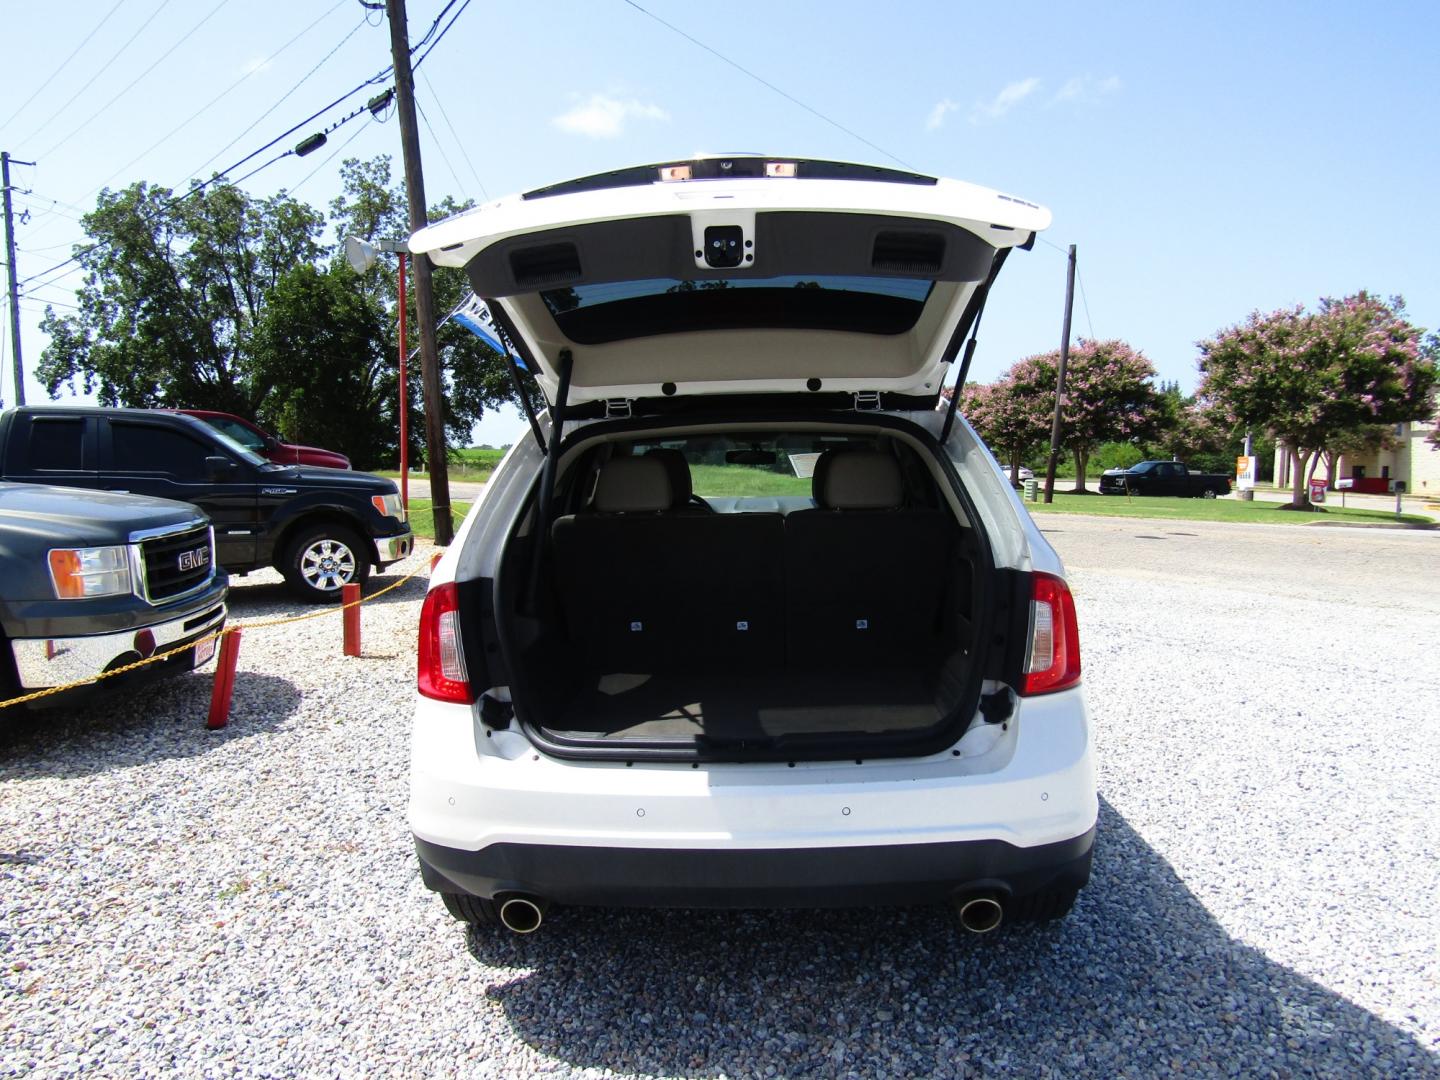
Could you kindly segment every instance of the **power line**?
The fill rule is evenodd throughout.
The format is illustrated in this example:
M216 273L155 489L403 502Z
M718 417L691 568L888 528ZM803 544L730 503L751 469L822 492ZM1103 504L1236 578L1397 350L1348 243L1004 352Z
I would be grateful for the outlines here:
M757 82L830 125L911 170L916 168L897 156L792 95L713 48L651 12L633 0L621 1L638 11Z
M464 185L434 131L423 108L417 97L415 104L435 147L440 154L451 174L457 189L463 197L464 193Z
M172 206L183 200L199 194L212 185L221 180L236 169L252 160L332 109L368 87L377 84L391 74L393 70L393 65L386 67L311 115L288 129L268 142L223 170L215 174L209 179L202 182L192 182L191 187L184 193L174 197L167 202L166 206ZM69 258L28 277L18 284L25 285L43 278L47 279L41 284L49 284L67 277L81 269L79 259L97 245L93 244ZM464 0L460 8L434 39L423 55L416 62L415 66L418 67L419 63L431 53L453 26L469 5L472 0ZM369 107L368 103L353 111L323 130L321 134L328 134L362 113L368 111ZM277 155L245 175L241 180L247 179L266 168L294 154L294 150L292 149ZM428 38L440 21L446 11L450 10L458 0L452 0L437 18L425 36ZM65 271L52 278L48 275L61 270ZM163 0L161 9L171 1ZM348 145L358 134L343 144ZM335 155L333 154L326 159L327 163ZM275 107L271 108L265 115L273 112ZM302 184L311 177L308 176L301 181ZM311 73L307 74L306 78L316 70L312 69ZM158 15L160 8L154 13ZM229 1L222 0L222 4ZM150 17L153 21L154 14ZM251 129L256 125L252 124ZM298 85L293 89L298 89ZM310 176L314 175L313 171Z
M1084 308L1087 322L1087 326L1090 331L1091 341L1098 341L1091 320L1083 279L1083 274L1079 269L1077 263L1077 282L1079 286L1082 302L1082 307Z
M85 207L49 196L36 193L32 190L22 193L33 202L42 202L63 207L82 215L90 212ZM48 206L45 211L49 212Z
M255 175L267 168L288 157L295 155L294 148L284 151L237 179L230 181L231 186L238 186Z
M338 1L307 26L293 36L277 50L252 67L207 103L141 153L111 174L94 192L99 191L138 162L147 157L244 83L266 67L347 2L347 0ZM322 65L362 27L367 24L364 18L321 60ZM315 66L305 78L309 77L320 65Z
M172 0L161 0L160 4L140 26L91 77L81 88L45 121L35 129L25 141L27 143L42 131L46 130L54 120L90 88L148 27L168 5Z
M77 311L82 310L78 305L64 301L52 300L41 298L32 298L28 296L22 296L18 306L23 310L29 310L33 313L38 312L44 314L44 306L38 305L51 305Z
M138 84L148 76L217 14L231 0L220 0L213 8L143 71L85 120L41 155L47 157L66 144L103 114L111 109Z
M1097 340L1091 319L1085 292L1082 273L1077 260L1076 269L1077 280L1085 313L1091 341ZM1068 260L1069 256L1068 250L1063 248L1044 237L1040 237L1041 242L1063 256Z
M464 0L460 8L425 51L413 62L412 71L417 70L427 57L440 43L463 14L472 0ZM412 56L422 44L429 39L435 28L457 0L450 0L418 44L411 47L410 51Z
M442 20L458 0L450 0L437 15L424 35L410 46L410 52L413 53L427 44ZM465 0L467 7L469 0Z
M289 190L292 195L317 174L362 134L367 130L366 125L362 125L354 131L350 137L323 160L316 167Z
M0 130L9 126L24 110L37 97L61 74L75 57L116 12L125 0L117 0L107 13L61 63L4 122L0 124Z
M30 283L56 270L60 270L68 266L68 270L44 281L33 287L40 287L51 284L80 271L84 267L78 262L79 256L73 255L68 259L55 265L44 271L20 281L17 287L26 288L31 287Z
M189 176L195 177L272 114L295 93L331 59L359 28L358 25L322 58L269 108L197 168L190 170ZM376 80L373 79L361 86L369 85ZM390 70L386 68L381 77ZM368 23L368 19L361 22Z
M30 298L38 302L52 302L45 298L34 295L34 289L25 291L27 292L22 295L26 298ZM48 286L43 285L38 288L51 288L63 291L63 286L48 285ZM62 302L67 306L75 306L69 300ZM57 303L62 303L59 301L53 301Z
M30 254L59 250L63 248L68 248L73 246L73 240L52 245L40 246L23 245L17 244L17 250Z
M488 194L469 155L465 143L459 136L453 124L450 120L439 95L435 93L426 75L421 77L430 93L446 125L455 139L462 155L474 177L484 199L489 202Z

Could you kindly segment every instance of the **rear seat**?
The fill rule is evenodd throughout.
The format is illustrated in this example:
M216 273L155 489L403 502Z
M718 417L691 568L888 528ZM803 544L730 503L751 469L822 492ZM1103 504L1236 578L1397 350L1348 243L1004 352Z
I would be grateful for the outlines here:
M874 451L826 451L817 461L812 484L817 509L792 512L785 519L786 620L787 658L794 666L912 665L933 657L940 647L940 616L952 520L940 510L904 510L904 483L896 458Z
M562 606L573 640L595 671L643 673L687 667L710 667L718 659L762 666L778 662L783 649L783 523L779 514L719 515L688 513L677 502L671 471L676 466L658 456L615 458L603 464L589 510L557 519L552 528Z
M675 498L676 462L658 455L613 458L602 466L590 508L558 519L552 529L562 605L572 638L592 670L601 673L647 673L740 664L751 670L786 663L797 667L914 666L936 657L952 519L938 510L903 510L904 486L897 459L875 451L828 451L818 459L812 484L817 509L781 513L693 513Z

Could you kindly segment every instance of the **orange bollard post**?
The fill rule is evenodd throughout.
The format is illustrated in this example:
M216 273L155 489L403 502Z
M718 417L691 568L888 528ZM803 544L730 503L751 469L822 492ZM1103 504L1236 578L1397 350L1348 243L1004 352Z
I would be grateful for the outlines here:
M223 729L227 724L232 700L241 635L241 629L225 629L220 638L216 672L212 687L212 698L206 725L209 730Z
M430 571L432 574L444 555L444 550L433 552L430 567Z
M357 657L361 656L361 635L359 602L362 596L359 584L345 584L342 590L342 602L346 605L343 615L343 655Z

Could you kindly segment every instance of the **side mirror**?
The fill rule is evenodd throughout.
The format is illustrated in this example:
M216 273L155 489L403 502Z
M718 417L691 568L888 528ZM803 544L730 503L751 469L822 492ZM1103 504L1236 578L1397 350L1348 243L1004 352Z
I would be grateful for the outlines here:
M206 470L210 479L217 482L232 479L239 473L239 465L228 457L217 455L205 457Z

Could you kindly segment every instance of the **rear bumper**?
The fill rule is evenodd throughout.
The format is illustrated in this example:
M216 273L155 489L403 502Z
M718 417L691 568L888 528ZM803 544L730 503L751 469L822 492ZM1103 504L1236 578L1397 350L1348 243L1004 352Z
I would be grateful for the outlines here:
M962 886L986 887L1020 896L1062 881L1077 887L1085 882L1098 805L1087 714L1081 687L1023 700L1008 725L976 725L953 749L926 758L852 762L717 764L698 769L672 764L569 762L539 754L517 730L484 730L471 707L419 699L414 727L409 816L425 881L433 890L486 896L524 891L568 903L625 906L838 906L938 902Z
M873 906L944 903L962 889L986 888L1016 899L1049 888L1078 890L1089 880L1094 828L1072 839L1025 849L997 840L867 847L736 850L603 848L501 843L472 853L415 840L424 883L434 891L490 897L524 893L567 904L603 906L745 908Z

